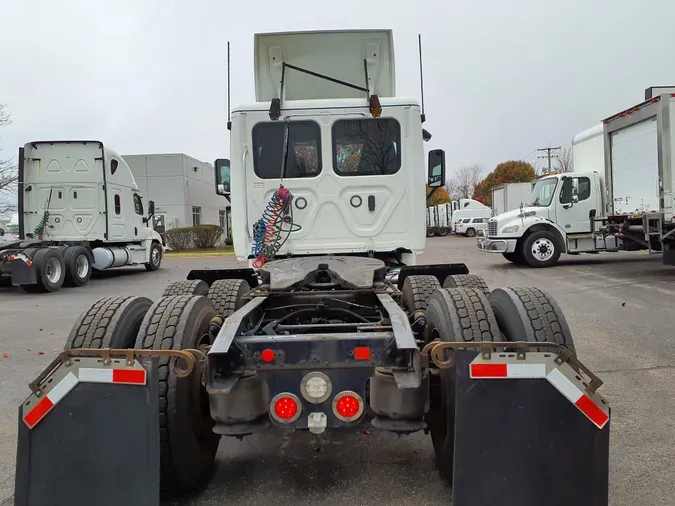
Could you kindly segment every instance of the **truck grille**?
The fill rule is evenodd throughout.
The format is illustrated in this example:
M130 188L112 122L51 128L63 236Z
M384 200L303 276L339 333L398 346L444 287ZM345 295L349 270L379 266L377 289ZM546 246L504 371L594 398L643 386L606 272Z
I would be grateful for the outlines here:
M496 236L497 234L497 222L492 220L488 221L488 228L487 232L488 232L487 236Z

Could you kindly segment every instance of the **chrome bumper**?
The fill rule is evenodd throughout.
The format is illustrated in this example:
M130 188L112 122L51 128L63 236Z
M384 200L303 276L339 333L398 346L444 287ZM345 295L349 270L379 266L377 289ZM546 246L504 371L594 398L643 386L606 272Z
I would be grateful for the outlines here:
M490 253L511 253L515 251L516 247L517 239L500 239L478 238L477 241L477 246L480 251Z

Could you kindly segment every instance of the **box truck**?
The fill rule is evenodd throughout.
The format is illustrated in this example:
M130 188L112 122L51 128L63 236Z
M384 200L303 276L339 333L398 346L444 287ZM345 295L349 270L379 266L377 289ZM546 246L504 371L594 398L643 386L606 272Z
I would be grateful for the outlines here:
M492 211L494 217L505 212L520 208L521 204L526 205L530 196L533 184L529 182L524 182L520 183L508 183L495 186L492 190Z
M487 237L478 241L481 251L503 254L507 260L536 267L554 266L562 253L571 254L626 250L644 250L661 253L663 265L675 265L675 223L673 219L673 193L675 185L673 174L673 144L675 140L675 94L662 94L603 120L603 124L578 134L573 142L575 172L547 176L536 181L528 207L501 214L488 222Z

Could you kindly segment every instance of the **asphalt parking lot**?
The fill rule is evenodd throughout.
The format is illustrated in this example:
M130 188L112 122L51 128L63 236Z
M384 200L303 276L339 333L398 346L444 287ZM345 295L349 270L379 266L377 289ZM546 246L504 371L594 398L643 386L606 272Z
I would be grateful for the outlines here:
M629 253L567 257L555 268L536 270L513 266L500 256L477 252L474 239L449 237L429 239L423 263L463 262L488 281L491 288L510 286L536 286L553 294L564 311L573 334L579 358L606 382L600 391L613 407L610 464L610 503L615 506L672 505L675 501L675 338L672 315L675 298L675 268L661 266L660 257ZM433 465L433 451L428 436L419 433L408 437L360 431L352 433L328 433L318 447L306 434L281 437L275 432L240 440L222 440L218 455L218 466L209 488L202 495L171 504L180 505L265 505L274 504L369 505L373 504L420 505L448 504L449 490L441 481ZM83 308L99 297L114 294L135 294L157 299L168 282L185 278L190 268L219 268L236 266L234 257L191 259L165 259L162 270L150 274L143 269L123 270L97 277L87 286L44 295L31 295L12 288L0 288L0 504L11 504L15 459L17 407L28 394L27 383L34 379L62 348L71 326Z

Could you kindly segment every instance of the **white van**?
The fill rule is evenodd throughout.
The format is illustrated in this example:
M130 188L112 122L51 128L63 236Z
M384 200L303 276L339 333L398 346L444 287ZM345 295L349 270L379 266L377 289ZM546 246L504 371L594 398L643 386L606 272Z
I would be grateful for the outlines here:
M470 225L472 220L478 218L484 219L485 222L492 217L492 210L488 206L483 209L468 209L455 211L452 215L452 230L454 233L467 235L471 237L476 236L476 227L465 227L463 232L460 231L464 225ZM468 218L469 222L464 223Z

